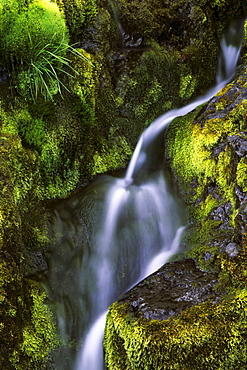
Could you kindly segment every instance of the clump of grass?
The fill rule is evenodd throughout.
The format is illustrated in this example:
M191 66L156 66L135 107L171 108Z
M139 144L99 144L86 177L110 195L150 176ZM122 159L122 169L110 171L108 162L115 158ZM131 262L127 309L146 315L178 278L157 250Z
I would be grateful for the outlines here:
M46 100L52 100L54 95L58 93L62 96L62 88L69 91L67 87L63 82L61 76L73 77L72 73L76 73L70 64L70 60L67 56L70 52L89 62L84 55L78 52L73 47L69 47L63 38L60 43L54 46L52 42L41 46L37 45L33 48L34 54L30 61L26 69L20 72L17 77L19 93L23 96L30 96L34 100L36 100L40 94Z
M31 2L22 2L0 0L0 51L4 56L4 61L6 65L11 72L17 89L20 94L27 99L37 99L40 95L46 100L52 100L54 95L58 93L62 94L62 87L67 89L62 80L64 75L70 76L73 71L69 68L70 64L68 56L68 52L77 53L77 51L69 46L69 38L64 16L56 4L48 0L35 0Z

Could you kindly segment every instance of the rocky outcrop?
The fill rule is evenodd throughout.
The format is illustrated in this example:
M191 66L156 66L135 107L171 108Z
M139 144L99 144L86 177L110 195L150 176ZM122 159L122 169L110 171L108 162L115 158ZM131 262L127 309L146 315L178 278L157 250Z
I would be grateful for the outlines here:
M185 259L179 261L167 263L155 273L149 276L123 295L118 301L119 304L127 303L129 312L134 318L144 317L147 321L156 320L165 320L192 306L209 300L215 303L219 300L219 294L212 289L217 282L218 273L212 273L200 270L196 266L195 262L191 259Z
M224 266L231 265L230 259L234 257L240 258L241 253L243 253L244 245L245 226L243 220L245 219L246 187L245 181L246 175L245 163L246 159L245 151L246 147L246 96L245 85L247 76L244 68L241 75L213 98L210 102L194 111L178 125L178 121L171 124L167 132L168 146L168 152L172 156L171 163L174 175L178 180L178 185L182 194L188 203L188 217L193 224L188 235L188 241L192 250L189 254L197 259L204 268L220 269ZM230 276L234 281L242 278L235 272ZM173 140L180 143L180 148L172 147ZM245 268L239 264L239 275L245 275L240 270ZM204 256L210 251L210 258Z
M239 289L231 296L226 297L216 304L210 301L185 309L176 316L172 316L165 320L153 320L149 321L142 317L142 313L137 319L130 310L130 302L115 302L108 311L104 343L106 351L106 362L109 369L124 370L143 369L162 369L167 368L172 370L181 369L225 369L244 368L246 364L246 356L245 352L246 340L245 330L246 326L246 290Z

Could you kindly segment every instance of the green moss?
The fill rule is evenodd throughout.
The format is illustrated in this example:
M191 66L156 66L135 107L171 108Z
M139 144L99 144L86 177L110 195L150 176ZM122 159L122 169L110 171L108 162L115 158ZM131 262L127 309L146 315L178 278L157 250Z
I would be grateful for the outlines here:
M246 158L241 158L240 162L238 163L237 170L237 175L236 179L237 183L243 190L243 192L247 192L247 162Z
M20 136L22 139L23 144L27 147L40 151L44 142L45 138L45 122L41 119L43 118L38 118L34 119L29 113L30 112L26 111L22 110L19 115L16 116L16 120L18 123L18 132Z
M1 19L0 35L1 37L0 48L5 60L5 64L12 73L16 87L21 95L27 99L30 98L35 99L40 95L47 99L52 99L55 94L60 92L62 83L58 73L62 71L62 64L68 64L67 59L65 58L68 47L68 34L63 15L55 3L48 0L36 0L24 5L18 4L14 1L8 3L4 0L1 3L0 21ZM65 69L62 74L65 74Z
M73 39L79 34L81 33L84 28L90 24L95 17L97 13L97 8L95 0L80 1L76 0L68 0L70 1L62 0L56 0L56 1L60 8L64 10L65 15L67 24L71 35Z
M100 153L98 152L95 153L93 159L94 162L92 170L93 175L115 169L117 168L126 166L126 164L132 153L131 149L126 141L125 137L117 136L114 132L114 128L110 134L112 139L107 142L103 143L102 148Z
M0 275L0 314L1 340L4 350L1 356L0 361L4 369L16 369L20 370L47 369L47 356L57 343L55 326L49 310L44 301L46 293L34 283L30 284L24 276L34 272L30 266L30 255L36 252L42 253L47 245L48 227L48 221L45 212L37 201L36 188L40 180L40 176L37 170L37 156L28 149L23 148L20 138L15 134L7 133L9 127L10 133L17 125L19 115L4 115L2 110L1 119L4 119L3 126L5 133L1 131L0 140L0 170L1 176L0 187L1 191L0 202L0 254L1 258Z
M98 68L97 61L94 61L93 56L81 48L76 54L72 55L71 60L71 64L75 72L76 78L69 81L69 86L71 93L75 95L78 99L78 103L74 97L73 108L76 113L82 112L85 116L87 113L87 126L90 126L94 124L95 117L96 99L96 83L98 75Z
M184 240L189 249L187 255L196 259L201 267L205 269L221 271L223 277L226 273L227 279L222 279L221 289L228 289L245 281L244 274L246 266L244 261L246 257L244 237L239 229L238 223L239 201L237 194L237 185L242 192L246 191L246 160L238 150L233 138L242 137L246 129L246 100L240 97L245 83L245 77L239 77L235 82L228 85L214 97L213 101L198 108L184 117L178 118L171 123L166 133L167 147L173 173L181 193L188 205L187 210L188 218L191 223ZM228 255L222 245L226 245L231 242L236 243L239 249L238 256L234 258ZM211 258L205 258L208 253Z
M234 296L225 297L221 304L214 304L209 302L192 307L184 311L177 316L164 321L157 321L153 320L149 322L143 319L134 319L128 312L128 304L123 305L115 303L110 307L107 317L104 342L106 354L106 362L109 370L144 370L168 368L172 370L179 369L228 369L243 368L247 361L245 348L247 343L246 330L246 321L247 293L246 289L237 291Z
M198 124L194 124L193 120L202 110L201 106L185 117L174 120L169 127L167 136L168 140L168 152L172 159L173 168L179 178L182 179L181 189L184 194L189 194L189 202L194 201L204 193L204 188L211 183L217 184L219 193L222 197L224 201L230 201L235 208L234 180L236 176L235 167L231 165L234 161L234 156L229 145L226 144L223 150L216 156L212 155L214 148L222 142L227 135L232 135L239 132L241 128L241 121L246 108L246 102L242 101L225 119L214 118L204 122L202 127ZM197 185L193 186L195 178ZM193 192L190 189L192 184Z
M213 81L218 45L214 30L206 31L210 23L217 26L219 35L223 27L211 14L211 8L203 9L205 3L184 9L181 1L169 1L164 6L158 1L142 3L121 0L117 2L122 11L120 20L126 33L135 41L139 36L142 42L140 48L122 48L122 40L109 3L102 1L67 1L57 0L60 12L54 1L42 0L0 0L1 65L7 65L12 77L10 86L16 86L21 98L14 98L16 91L9 90L1 84L0 93L4 100L0 107L0 190L0 251L2 260L0 268L0 289L1 319L0 328L5 357L0 359L3 369L38 370L47 368L47 358L57 342L53 320L45 301L45 293L25 277L34 274L29 258L36 253L46 253L48 242L48 220L42 202L52 198L65 197L81 182L99 173L125 165L143 128L164 111L183 104ZM192 202L200 197L206 198L206 203L195 210L197 217L205 217L219 202L204 192L204 186L219 175L218 184L222 198L233 200L233 188L226 189L236 173L230 171L224 178L224 170L234 159L229 148L216 159L207 156L224 137L223 130L234 132L233 122L244 130L245 120L244 111L236 110L222 130L214 127L216 122L207 123L208 140L203 141L203 137L190 122L186 122L184 133L176 131L177 139L184 139L185 146L179 144L178 148L195 163L188 172L189 159L179 158L175 152L176 171L181 168L181 176L185 176L187 197ZM46 77L43 88L38 84L35 69L46 68L44 57L55 50L61 58L69 55L68 64L62 66L63 58L50 59L50 71L55 69L58 79ZM142 353L141 346L130 345L123 350L123 338L118 336L113 339L115 348L124 356L115 360L125 369L124 363L129 361L128 347L133 360L138 353L137 365ZM244 269L240 269L227 258L219 256L215 249L214 258L231 280L235 274L238 281L245 281ZM66 54L68 46L68 30L72 42L82 42L90 53L80 48L77 54ZM202 232L209 236L212 229L212 220L207 220ZM237 179L241 187L244 183L241 173L244 160L238 168ZM200 181L191 194L191 181L198 177ZM201 243L205 242L198 222L198 237ZM196 146L189 137L189 133L200 139ZM224 109L225 99L218 102L217 109ZM230 16L225 11L222 23L227 23ZM61 68L72 72L75 78L61 72ZM205 245L200 251L200 259L206 249ZM52 101L44 101L46 92ZM135 322L128 316L128 325ZM59 90L63 95L64 100L57 94ZM91 63L83 62L85 56ZM70 95L62 84L70 89ZM222 17L220 11L215 17ZM201 25L196 26L195 18Z
M28 356L30 357L33 363L46 360L51 350L55 348L58 344L58 338L56 333L56 329L51 311L47 305L45 304L46 294L39 289L38 285L33 284L33 286L31 289L31 295L33 302L31 309L31 326L30 323L23 330L23 342L21 346L21 350Z
M179 95L181 98L185 98L186 97L188 99L193 95L196 83L196 80L191 77L193 76L189 75L185 75L187 76L182 76L180 83L180 88Z
M152 50L148 50L143 52L131 75L127 77L125 74L119 79L117 92L119 93L117 100L119 109L128 111L130 116L132 116L139 122L144 124L144 127L151 123L158 115L164 113L164 109L168 101L175 103L174 95L178 88L179 80L176 62L178 57L176 53L169 52L161 48L155 43Z

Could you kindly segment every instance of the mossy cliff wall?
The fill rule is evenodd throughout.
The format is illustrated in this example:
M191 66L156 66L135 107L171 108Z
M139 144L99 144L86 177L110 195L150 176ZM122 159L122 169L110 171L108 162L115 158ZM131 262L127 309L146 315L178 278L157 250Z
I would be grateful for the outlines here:
M168 1L165 6L161 1L90 1L0 0L0 133L0 242L1 264L0 272L1 336L1 364L5 370L18 369L45 369L52 365L49 354L58 343L53 319L48 307L43 288L39 282L41 274L47 269L46 256L52 242L49 238L49 217L46 211L46 204L52 199L64 197L97 174L125 166L141 132L151 121L166 110L183 104L210 85L214 79L220 37L226 24L235 16L242 14L246 2L234 1L174 1ZM238 164L239 170L245 166L245 159ZM238 174L239 186L245 180Z
M247 365L246 351L247 341L246 331L247 291L247 253L247 203L246 190L247 168L246 164L247 144L246 45L245 39L242 56L242 64L233 82L229 84L207 103L199 107L184 117L178 118L171 123L166 132L166 155L171 167L175 183L182 197L187 204L188 226L183 242L184 250L184 257L192 257L200 269L217 274L217 282L214 286L212 297L208 297L204 303L194 304L178 313L171 312L157 320L145 317L144 310L152 311L153 305L145 307L147 292L141 301L128 298L134 295L134 290L129 292L126 299L121 299L110 307L107 318L105 337L106 362L109 369L230 369L244 369ZM160 271L151 278L139 284L142 288L145 284L153 299L160 302L160 311L169 311L161 296L169 293L165 292L156 296L155 286L160 276ZM188 302L197 296L196 285L192 284L189 294L185 292L182 298L175 301L178 306L184 300ZM175 293L169 286L163 288L169 291L172 300ZM187 275L182 280L188 287L190 283ZM171 279L172 275L166 274L167 280ZM219 299L215 300L215 294L219 294Z
M225 280L233 286L246 283L246 266L245 262L246 256L246 184L247 122L246 118L247 106L246 84L247 80L246 67L242 67L240 75L222 90L208 103L200 107L185 117L175 120L167 130L168 151L174 176L177 180L178 188L188 205L187 209L189 222L191 222L184 242L189 244L191 249L187 254L196 259L202 268L220 270L223 285Z

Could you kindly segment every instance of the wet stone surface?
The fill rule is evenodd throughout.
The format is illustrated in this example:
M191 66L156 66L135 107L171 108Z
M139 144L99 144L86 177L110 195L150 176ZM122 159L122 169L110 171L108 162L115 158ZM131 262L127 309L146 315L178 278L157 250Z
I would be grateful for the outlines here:
M213 290L213 286L217 283L217 273L211 273L203 271L196 267L194 260L190 259L185 259L179 261L171 262L164 265L159 270L143 280L126 293L119 299L118 303L129 303L129 310L134 317L143 317L148 320L164 320L194 305L210 300L216 303L220 298L218 294Z
M232 110L233 110L247 98L247 90L242 88L242 82L240 83L237 79L233 84L229 90L222 95L218 94L211 99L206 105L204 105L198 114L193 123L196 124L200 124L203 128L205 123L206 122L214 119L217 124L217 119L226 118ZM246 151L246 141L244 138L244 133L239 133L243 136L237 138L235 134L227 141L235 147L241 145L240 156ZM217 151L213 154L217 156L223 150L227 142L223 142L225 143L220 143L219 149L219 153ZM242 77L243 81L247 81L247 74L243 74ZM222 101L226 102L223 104L221 109L217 105L221 103Z
M219 221L220 223L219 227L214 229L216 230L219 228L221 229L230 230L234 228L230 226L229 218L231 213L231 211L232 207L230 202L225 202L218 206L213 209L209 215L209 218L215 221Z

